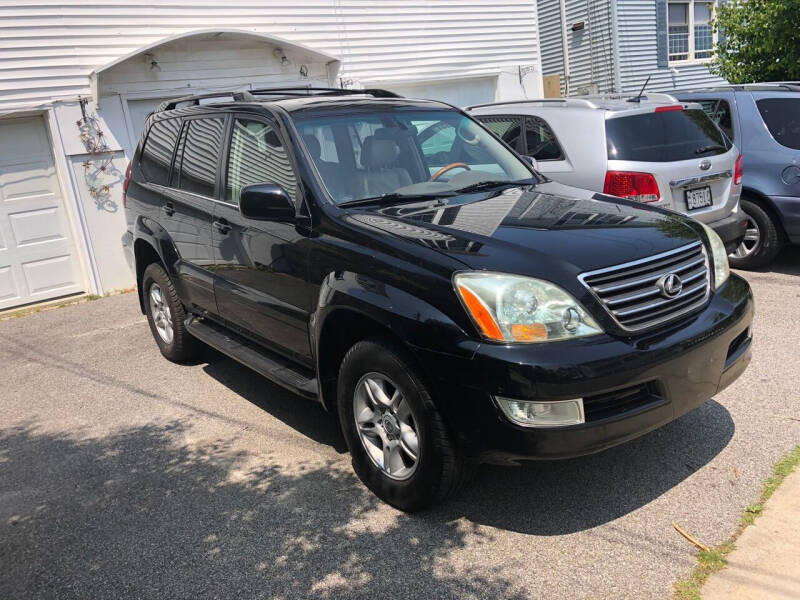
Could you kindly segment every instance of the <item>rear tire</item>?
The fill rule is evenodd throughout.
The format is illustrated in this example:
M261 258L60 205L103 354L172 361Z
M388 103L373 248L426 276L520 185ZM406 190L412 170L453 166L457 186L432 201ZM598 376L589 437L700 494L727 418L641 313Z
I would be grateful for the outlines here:
M174 362L182 362L196 357L202 348L202 343L188 333L184 324L186 313L170 278L161 265L157 263L152 263L145 269L142 279L142 285L145 309L151 332L163 356Z
M741 199L741 208L747 221L747 227L745 239L729 257L730 266L738 269L749 270L758 269L766 266L773 260L780 250L781 246L780 235L778 228L771 215L756 203L746 199Z
M380 498L395 507L408 512L420 510L445 500L468 483L476 463L461 453L454 443L426 387L413 362L398 345L378 337L356 343L347 353L341 365L338 380L338 409L342 430L351 455L354 470L363 483Z

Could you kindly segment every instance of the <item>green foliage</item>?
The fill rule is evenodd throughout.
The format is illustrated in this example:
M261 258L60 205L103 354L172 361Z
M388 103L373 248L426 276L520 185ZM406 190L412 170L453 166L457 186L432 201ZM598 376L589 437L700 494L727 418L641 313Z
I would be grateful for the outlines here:
M731 83L742 83L772 81L800 81L800 0L729 0L718 7L713 25L715 30L724 32L711 65L711 71L725 78Z

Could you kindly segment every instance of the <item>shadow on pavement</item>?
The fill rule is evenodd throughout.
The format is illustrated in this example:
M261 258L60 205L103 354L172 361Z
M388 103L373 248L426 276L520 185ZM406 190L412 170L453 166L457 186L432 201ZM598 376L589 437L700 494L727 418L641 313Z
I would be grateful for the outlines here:
M224 441L198 449L182 445L183 424L136 427L101 438L86 439L42 432L33 423L0 431L0 598L108 598L131 597L162 598L388 598L411 597L448 598L519 598L512 585L498 577L435 569L437 561L453 550L464 546L467 535L481 535L462 523L438 523L433 531L426 521L376 507L378 501L359 486L351 474L328 465L293 465L291 474L270 463L240 473L247 456L233 451Z
M473 522L507 530L539 535L560 535L588 529L618 518L650 502L682 481L714 458L728 444L736 428L727 409L712 399L679 419L641 438L595 455L560 461L526 462L517 467L482 466L477 479L460 497L441 507L415 517L426 521L443 523L463 517ZM221 355L215 355L204 369L210 375L252 403L311 439L332 446L341 454L347 451L336 420L317 405L284 392L252 371Z
M777 273L791 275L800 275L800 245L788 245L783 248L774 260L766 267L757 271L761 273Z

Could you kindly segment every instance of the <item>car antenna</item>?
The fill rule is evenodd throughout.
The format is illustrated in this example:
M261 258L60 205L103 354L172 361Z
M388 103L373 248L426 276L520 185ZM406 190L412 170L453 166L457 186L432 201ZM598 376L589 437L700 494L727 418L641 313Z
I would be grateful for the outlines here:
M633 102L640 103L644 93L646 87L652 75L651 73L647 78L640 91L638 95L635 97L628 99L629 102Z

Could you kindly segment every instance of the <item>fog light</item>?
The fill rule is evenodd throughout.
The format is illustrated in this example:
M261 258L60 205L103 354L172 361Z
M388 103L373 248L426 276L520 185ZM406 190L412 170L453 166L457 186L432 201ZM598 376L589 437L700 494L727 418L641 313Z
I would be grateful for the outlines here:
M522 426L535 427L560 426L582 424L585 420L582 399L541 402L517 400L500 397L495 397L502 411L511 421Z

